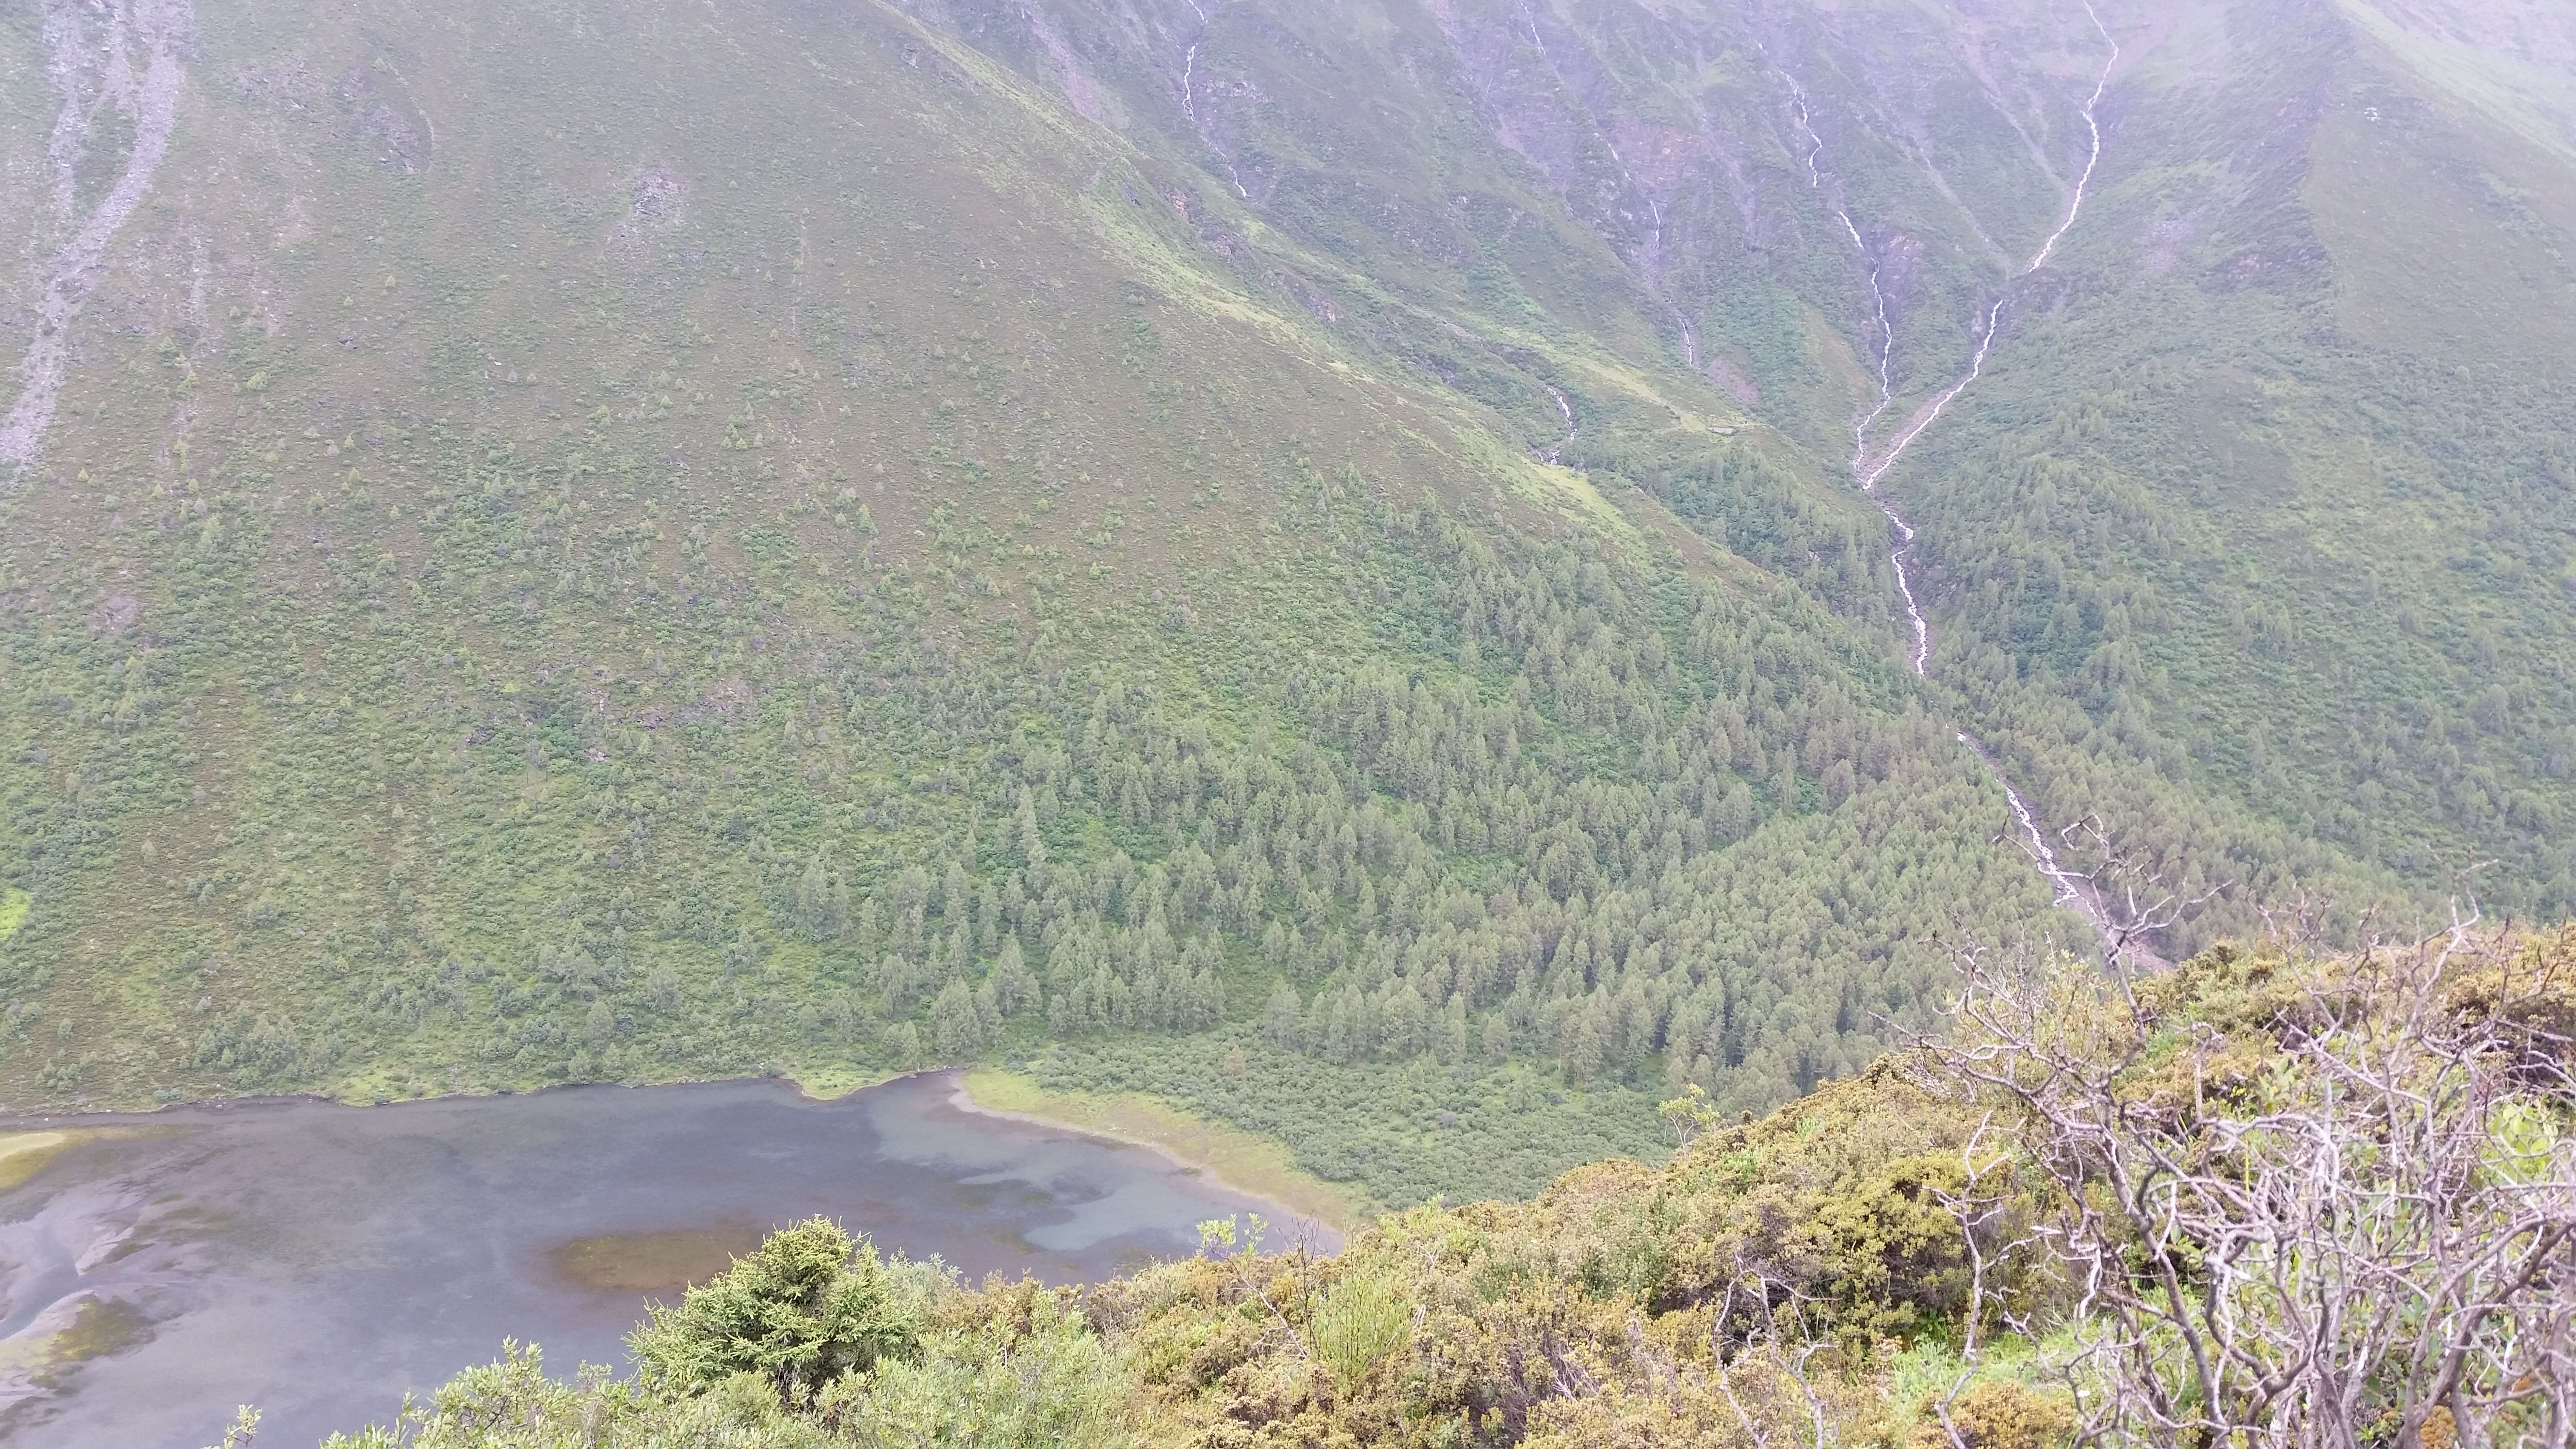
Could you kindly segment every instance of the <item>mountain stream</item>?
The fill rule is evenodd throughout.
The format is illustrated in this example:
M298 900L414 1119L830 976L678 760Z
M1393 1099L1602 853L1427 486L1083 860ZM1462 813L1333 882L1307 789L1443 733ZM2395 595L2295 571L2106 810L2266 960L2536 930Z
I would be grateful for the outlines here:
M1860 228L1825 183L1826 172L1818 165L1825 145L1813 126L1805 87L1787 70L1780 71L1791 91L1794 117L1808 146L1802 158L1810 180L1867 266L1874 313L1872 338L1879 394L1874 405L1855 421L1852 472L1859 488L1888 520L1894 537L1890 561L1911 628L1910 669L1926 681L1934 638L1914 581L1912 552L1919 530L1880 490L1880 484L1900 459L1980 377L1995 343L2010 285L2043 268L2080 215L2101 157L2103 137L2097 111L2122 52L2089 0L2083 6L2110 52L2081 111L2089 132L2089 153L2071 191L2065 214L2034 255L2007 280L2007 289L1984 308L1967 372L1917 411L1873 459L1870 433L1894 403L1892 379L1893 330L1881 259L1868 245ZM2112 912L2090 875L2067 867L2026 796L2008 775L1997 752L1965 728L1956 728L1956 738L1977 757L2003 791L2027 852L2054 890L2056 906L2081 913L2109 947L2119 944Z

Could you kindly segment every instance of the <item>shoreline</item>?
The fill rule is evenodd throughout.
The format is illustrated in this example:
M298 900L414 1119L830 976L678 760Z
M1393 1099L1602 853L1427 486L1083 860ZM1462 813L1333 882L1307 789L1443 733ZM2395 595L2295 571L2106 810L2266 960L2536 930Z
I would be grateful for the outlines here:
M26 1111L0 1106L0 1134L60 1130L64 1124L113 1123L201 1111L213 1113L304 1105L328 1105L364 1110L511 1097L531 1097L562 1091L614 1089L632 1091L761 1083L772 1083L794 1092L800 1099L818 1104L836 1102L890 1082L962 1068L940 1067L908 1072L798 1075L784 1070L715 1077L682 1077L642 1081L604 1080L556 1082L534 1087L505 1086L373 1099L315 1091L220 1095L142 1106L77 1107L46 1111ZM856 1085L840 1086L845 1079Z
M1047 1092L1026 1075L991 1066L951 1064L893 1073L777 1073L632 1084L609 1082L555 1084L529 1091L466 1091L374 1102L321 1093L281 1093L197 1099L137 1109L80 1109L48 1113L0 1113L0 1165L29 1176L72 1142L101 1132L172 1123L173 1118L327 1105L359 1111L580 1090L626 1090L765 1084L817 1105L848 1101L870 1090L918 1078L947 1077L950 1104L973 1115L1040 1126L1146 1150L1229 1191L1267 1206L1275 1234L1319 1252L1335 1251L1364 1221L1364 1215L1340 1188L1295 1170L1280 1144L1198 1118L1142 1093L1105 1097ZM1038 1099L1033 1110L978 1101L970 1081L979 1076L993 1083L1009 1082ZM1283 1183L1267 1187L1251 1184L1239 1161L1231 1166L1223 1159L1247 1154L1273 1156ZM35 1152L26 1152L35 1136L57 1139ZM1049 1112L1049 1104L1074 1109Z
M30 1180L57 1155L77 1144L85 1134L64 1128L0 1132L0 1192L8 1191Z
M1202 1175L1226 1190L1273 1207L1281 1216L1272 1220L1273 1229L1287 1238L1287 1246L1305 1245L1320 1255L1336 1252L1363 1223L1356 1207L1333 1185L1311 1178L1313 1196L1331 1198L1334 1202L1293 1203L1277 1192L1248 1185L1212 1158L1221 1154L1199 1153L1130 1122L1078 1119L1076 1115L989 1105L975 1099L970 1082L976 1076L1025 1084L1044 1100L1092 1104L1104 1118L1116 1111L1119 1099L1047 1092L1023 1074L992 1067L948 1067L914 1075L949 1074L951 1103L969 1114L1042 1126L1152 1151L1185 1170ZM1179 1110L1140 1094L1120 1094L1153 1111L1192 1123L1201 1132L1218 1139L1233 1138L1252 1148L1285 1153L1275 1144L1218 1124L1198 1122Z
M1342 1189L1298 1171L1278 1143L1198 1118L1140 1092L1103 1097L1048 1092L1024 1074L989 1065L950 1064L888 1073L786 1072L628 1084L615 1082L559 1083L530 1090L473 1090L372 1102L326 1093L277 1093L197 1099L139 1108L78 1109L46 1113L0 1112L0 1150L0 1170L24 1180L74 1141L102 1131L169 1123L174 1118L321 1104L363 1110L583 1090L624 1090L766 1084L818 1105L847 1101L870 1090L918 1078L947 1076L949 1104L973 1115L1050 1128L1153 1152L1179 1168L1269 1208L1274 1236L1319 1253L1337 1252L1366 1217ZM977 1101L971 1081L979 1076L1038 1098L1027 1108ZM1268 1171L1242 1172L1246 1155L1275 1158ZM58 1142L25 1154L26 1138L58 1135ZM1275 1173L1282 1181L1264 1187L1247 1180Z

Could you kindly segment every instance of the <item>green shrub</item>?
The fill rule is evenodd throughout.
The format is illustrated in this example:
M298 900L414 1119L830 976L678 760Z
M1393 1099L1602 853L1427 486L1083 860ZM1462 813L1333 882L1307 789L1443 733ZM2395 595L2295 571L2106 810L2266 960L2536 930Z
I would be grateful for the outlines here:
M1371 1373L1402 1342L1410 1320L1410 1310L1387 1283L1373 1275L1341 1278L1326 1291L1309 1320L1308 1335L1317 1356L1332 1373L1337 1390L1346 1395L1366 1381Z
M934 1445L979 1449L1082 1449L1121 1441L1122 1423L1116 1411L1125 1383L1116 1361L1078 1313L1070 1312L1050 1293L1031 1294L1026 1324L1001 1314L925 1341L918 1360L880 1362L872 1373L846 1375L821 1392L816 1406L847 1442L873 1449L934 1449Z
M683 1389L704 1389L744 1372L764 1375L787 1402L802 1402L842 1375L915 1355L920 1341L918 1306L901 1291L864 1237L854 1240L836 1224L818 1217L774 1233L756 1250L704 1287L691 1287L677 1307L655 1304L648 1321L629 1336L629 1346L648 1381Z

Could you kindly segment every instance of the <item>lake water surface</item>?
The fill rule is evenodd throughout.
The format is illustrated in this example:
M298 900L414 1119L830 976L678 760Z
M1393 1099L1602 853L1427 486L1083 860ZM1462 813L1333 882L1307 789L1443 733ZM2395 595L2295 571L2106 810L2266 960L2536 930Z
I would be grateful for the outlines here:
M975 1278L994 1268L1059 1282L1095 1278L1195 1249L1197 1221L1266 1208L1148 1150L962 1109L952 1077L928 1075L822 1103L769 1081L634 1089L607 1087L357 1108L310 1102L221 1104L151 1115L0 1122L0 1132L68 1131L70 1144L0 1199L0 1444L66 1449L198 1449L217 1440L236 1403L262 1407L262 1445L292 1449L390 1415L404 1396L497 1355L505 1337L540 1343L557 1374L586 1361L628 1369L621 1340L646 1303L708 1276L772 1226L821 1213L913 1257L939 1256Z

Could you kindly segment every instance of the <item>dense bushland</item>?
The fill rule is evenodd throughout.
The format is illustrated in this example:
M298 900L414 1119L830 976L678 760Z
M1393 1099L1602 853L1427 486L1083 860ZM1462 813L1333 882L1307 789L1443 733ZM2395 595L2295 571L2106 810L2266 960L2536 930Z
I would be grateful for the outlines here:
M1533 1201L1422 1207L1383 1219L1333 1258L1260 1252L1258 1223L1209 1223L1202 1255L1078 1290L993 1281L971 1290L923 1265L884 1266L824 1223L796 1227L638 1332L639 1378L549 1382L533 1349L463 1376L404 1420L404 1441L429 1446L665 1443L694 1433L746 1444L1998 1445L2296 1443L2338 1431L2363 1444L2557 1444L2576 1417L2576 1008L2569 941L2458 937L2346 959L2217 948L2158 978L2074 968L2015 975L1972 960L1951 1044L1908 1048L1757 1121L1685 1094L1666 1111L1691 1140L1667 1167L1608 1161L1568 1174Z

